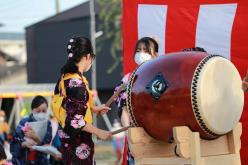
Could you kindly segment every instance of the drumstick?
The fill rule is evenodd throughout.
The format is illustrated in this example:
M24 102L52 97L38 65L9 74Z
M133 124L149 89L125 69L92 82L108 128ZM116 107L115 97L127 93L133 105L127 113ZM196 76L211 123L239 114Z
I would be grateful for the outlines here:
M114 93L108 100L105 105L108 107L111 105L114 100L126 86L128 84L123 83L117 91L117 92Z
M128 128L133 127L131 125L129 126L127 126L119 129L111 132L112 135L114 135L122 132L127 130Z
M109 107L112 103L114 100L126 86L128 84L123 83L120 87L108 100L105 104L105 106ZM102 114L98 113L97 116L97 117Z

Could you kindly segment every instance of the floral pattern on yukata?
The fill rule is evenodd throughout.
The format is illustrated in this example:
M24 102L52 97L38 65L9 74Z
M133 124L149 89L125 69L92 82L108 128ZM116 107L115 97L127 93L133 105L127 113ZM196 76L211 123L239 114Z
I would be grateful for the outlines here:
M80 158L81 159L85 159L89 157L90 153L90 147L87 145L83 143L81 145L76 148L76 156Z
M84 116L82 115L75 115L73 119L71 121L71 126L76 129L79 128L83 128L81 127L85 126L86 122L85 124Z
M126 106L126 102L127 96L126 89L125 87L115 99L114 99L116 104L118 108L118 115L121 119L122 109L122 108ZM122 81L120 84L121 85L119 85L115 88L114 93L118 91L118 90L121 86L123 83Z
M70 138L70 136L64 132L62 132L64 131L60 129L59 131L58 129L58 136L61 138Z
M64 109L66 110L66 114L65 127L63 128L60 127L59 138L60 136L61 144L62 162L69 165L73 164L74 165L86 165L91 164L89 165L95 164L94 157L93 159L94 151L94 144L92 140L92 136L90 133L86 132L81 129L86 125L86 121L84 119L87 109L87 103L89 99L89 94L86 85L83 80L84 79L76 78L65 79L64 82L66 92L66 96L64 99L62 104ZM58 89L54 91L60 92Z
M77 87L81 86L82 82L83 84L82 80L81 80L77 78L72 78L71 80L70 78L69 85L68 84L69 88Z

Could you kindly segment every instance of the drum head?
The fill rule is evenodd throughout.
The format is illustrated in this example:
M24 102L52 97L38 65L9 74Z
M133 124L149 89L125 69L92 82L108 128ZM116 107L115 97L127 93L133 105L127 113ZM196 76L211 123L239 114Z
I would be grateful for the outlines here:
M210 56L203 59L199 65L198 65L193 77L191 89L191 95L192 107L196 118L199 124L204 131L210 134L215 135L215 134L220 135L224 134L232 130L236 125L239 121L243 110L244 98L244 94L241 87L242 81L238 72L234 65L228 60L222 57L218 56Z

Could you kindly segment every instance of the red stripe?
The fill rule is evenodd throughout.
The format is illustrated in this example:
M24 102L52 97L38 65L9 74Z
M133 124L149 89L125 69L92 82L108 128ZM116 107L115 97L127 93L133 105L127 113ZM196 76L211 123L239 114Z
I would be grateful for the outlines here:
M241 77L244 77L247 70L248 64L248 21L244 21L248 19L248 14L247 12L248 8L248 4L243 3L239 3L237 9L236 14L232 31L231 46L231 59L239 71L241 75ZM248 164L247 152L248 150L248 141L247 136L248 138L248 112L246 111L248 108L248 96L246 93L245 100L244 111L242 115L241 122L242 120L243 127L241 139L241 158L242 164Z
M134 3L138 1L140 5L141 4L160 4L158 5L165 4L171 6L171 5L178 6L184 6L184 7L192 5L196 5L211 4L217 4L234 3L239 3L248 4L248 1L244 0L132 0Z
M125 136L124 143L123 155L122 160L122 165L127 165L128 150L128 141L127 136Z
M194 47L195 45L196 26L199 9L199 5L189 5L186 7L182 6L178 6L170 5L172 6L168 6L167 17L166 24L166 28L165 47L166 53L171 52L179 51L183 49L183 48L187 48Z
M137 0L136 2L132 0L123 0L123 40L124 38L123 45L123 54L124 52L123 61L123 69L124 75L130 72L134 69L136 65L133 59L133 55L135 47L136 42L138 38L138 30L137 23L138 25L137 16L137 10L138 4Z
M165 44L166 52L177 51L182 49L182 48L194 46L195 40L195 29L197 21L197 17L199 8L199 5L206 4L216 4L235 3L239 3L244 5L248 5L248 1L242 0L197 0L199 1L192 0L188 0L184 1L180 0L123 0L123 69L124 75L132 71L136 66L135 62L133 60L133 55L135 44L138 38L137 23L137 14L138 4L149 4L168 5L168 11L166 36L166 40Z

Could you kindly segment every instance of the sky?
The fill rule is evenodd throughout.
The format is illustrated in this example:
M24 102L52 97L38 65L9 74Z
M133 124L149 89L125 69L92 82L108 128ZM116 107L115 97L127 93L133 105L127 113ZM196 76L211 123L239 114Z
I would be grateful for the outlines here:
M55 4L56 0L0 0L0 25L4 25L0 27L0 32L13 32L24 33L25 31L25 27L33 24L40 21L52 16L56 14L56 9ZM88 0L59 0L60 8L60 12L66 10L83 3L87 1Z

